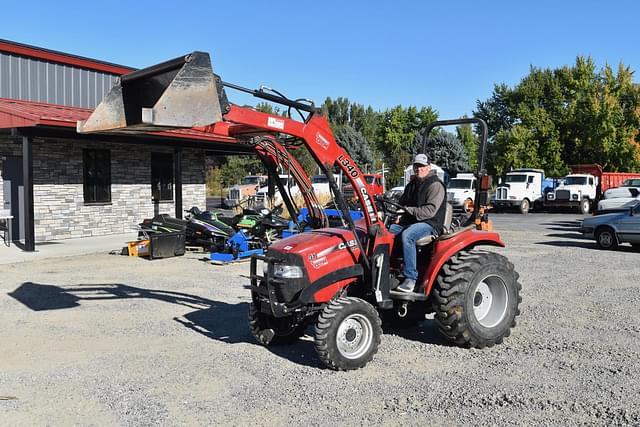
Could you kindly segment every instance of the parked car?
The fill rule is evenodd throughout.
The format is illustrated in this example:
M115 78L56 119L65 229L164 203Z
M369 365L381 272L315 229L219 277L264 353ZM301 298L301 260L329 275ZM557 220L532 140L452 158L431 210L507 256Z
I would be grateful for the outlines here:
M640 249L640 199L634 205L624 212L613 213L591 217L583 220L579 231L587 238L595 239L598 247L602 249L615 249L620 243L631 243L634 248Z
M624 181L619 187L607 189L603 194L604 199L637 197L640 193L640 178L632 178Z
M599 201L597 207L597 211L593 213L597 215L612 213L616 212L627 211L631 207L635 205L640 199L640 195L634 197L616 197L604 199Z

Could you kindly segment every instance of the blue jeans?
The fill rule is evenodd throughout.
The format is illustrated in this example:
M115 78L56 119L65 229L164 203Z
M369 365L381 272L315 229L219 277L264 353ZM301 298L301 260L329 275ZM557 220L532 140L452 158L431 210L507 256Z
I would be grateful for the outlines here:
M396 236L394 243L394 249L398 246L400 238L401 239L403 251L403 260L404 268L403 272L406 279L417 280L418 274L417 270L416 249L415 243L419 239L428 235L438 235L432 226L423 222L418 222L408 226L404 226L397 224L393 224L389 227L389 231Z

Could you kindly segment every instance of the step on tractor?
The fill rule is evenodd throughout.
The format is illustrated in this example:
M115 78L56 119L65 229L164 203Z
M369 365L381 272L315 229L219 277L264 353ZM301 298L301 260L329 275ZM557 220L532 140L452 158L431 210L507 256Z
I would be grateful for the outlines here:
M342 213L343 227L330 227L314 197L307 177L299 168L294 175L309 207L309 223L299 224L298 233L273 243L263 256L252 256L250 271L252 301L249 310L249 329L257 341L265 346L292 343L305 334L313 324L314 342L320 361L332 370L360 369L373 359L381 341L383 321L395 326L414 326L430 312L435 313L435 322L443 335L459 346L482 348L499 344L509 335L519 311L521 285L513 265L502 255L480 248L486 246L505 247L499 235L492 231L486 209L490 181L484 168L487 136L486 124L481 119L464 119L434 122L425 130L427 136L434 127L472 123L481 131L481 145L476 176L477 188L473 211L465 222L452 221L449 208L444 233L436 238L421 239L417 243L419 277L414 292L406 293L392 290L401 280L402 256L392 252L394 237L386 228L403 209L392 200L374 197L358 166L346 151L337 144L327 120L311 101L300 99L293 100L270 88L250 89L223 81L213 71L208 53L194 53L123 76L86 121L78 123L78 132L136 133L195 127L205 132L226 137L230 144L254 147L283 195L287 194L286 188L278 182L278 166L292 163L289 152L304 146L328 178L337 208ZM278 116L228 102L225 88L247 92L260 99L287 106L287 116ZM363 213L363 218L354 221L334 177L337 170L347 177ZM284 203L294 219L296 206L285 197ZM291 117L292 110L300 115L300 121Z

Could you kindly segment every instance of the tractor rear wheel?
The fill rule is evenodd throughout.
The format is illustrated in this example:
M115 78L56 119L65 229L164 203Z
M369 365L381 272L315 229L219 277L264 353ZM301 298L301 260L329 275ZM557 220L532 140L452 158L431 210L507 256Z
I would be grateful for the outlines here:
M252 302L249 308L249 328L251 333L259 343L266 346L290 344L296 341L304 335L306 327L305 323L295 323L293 317L276 318L267 314L261 312L257 306Z
M372 305L361 299L352 297L341 297L327 304L319 315L315 330L315 347L321 361L328 367L335 370L351 370L363 367L371 360L377 351L381 338L381 322L378 313Z
M510 335L510 329L516 325L515 317L520 314L519 308L521 284L517 281L519 276L514 267L504 256L480 250L462 251L453 256L443 267L438 277L432 293L435 318L441 332L448 338L460 346L480 348L489 347L502 342L504 338Z

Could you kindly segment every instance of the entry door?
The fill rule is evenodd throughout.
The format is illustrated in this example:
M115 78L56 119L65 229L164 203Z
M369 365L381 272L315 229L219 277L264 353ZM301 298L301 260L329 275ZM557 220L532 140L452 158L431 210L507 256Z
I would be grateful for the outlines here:
M22 157L14 156L9 156L4 160L2 169L3 187L3 191L4 209L9 209L13 218L11 235L13 240L24 240L24 233L25 229L23 216L24 208L23 174L22 163Z

